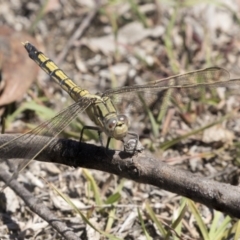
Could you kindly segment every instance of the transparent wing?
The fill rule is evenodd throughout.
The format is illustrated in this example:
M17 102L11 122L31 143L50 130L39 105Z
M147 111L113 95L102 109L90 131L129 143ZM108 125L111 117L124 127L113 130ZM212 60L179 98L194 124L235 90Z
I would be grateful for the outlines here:
M103 93L103 96L109 96L116 105L120 112L124 112L139 113L139 111L143 111L143 101L148 105L154 104L157 102L161 110L167 107L173 98L177 98L179 95L188 97L192 97L196 98L199 94L199 90L202 86L206 88L221 86L227 86L230 81L230 77L229 72L222 68L216 67L212 67L196 71L170 77L150 82L144 85L136 85L113 89L108 90Z
M2 162L8 158L17 158L22 159L19 165L16 173L14 173L13 178L18 174L18 172L25 168L31 160L35 158L45 147L49 145L54 138L67 126L68 126L73 119L80 113L86 109L95 99L81 98L78 101L62 111L57 115L51 119L39 125L39 126L25 134L21 135L18 137L0 146L0 162ZM36 142L35 138L37 134L41 136L35 145L31 149L31 142ZM48 136L53 137L46 144L44 136ZM25 151L19 149L19 144L27 147Z

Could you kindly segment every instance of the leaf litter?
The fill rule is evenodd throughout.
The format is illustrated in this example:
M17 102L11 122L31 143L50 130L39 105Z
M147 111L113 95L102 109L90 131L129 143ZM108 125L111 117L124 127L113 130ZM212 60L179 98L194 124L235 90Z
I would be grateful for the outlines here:
M225 2L219 0L217 5L209 3L201 4L196 3L192 5L175 6L167 3L150 4L146 1L137 1L139 9L135 12L131 1L117 2L102 4L100 10L81 39L76 39L63 62L59 66L80 85L94 93L116 86L144 83L148 81L170 76L175 74L174 66L179 73L216 65L224 68L231 72L231 77L239 77L239 46L240 40L239 23L239 3L235 1L228 1L228 7ZM226 182L226 169L235 172L234 157L231 151L235 142L239 142L240 121L238 117L230 118L209 128L204 128L209 123L213 123L231 111L239 107L239 93L232 95L227 89L224 93L217 94L212 103L200 102L193 104L184 112L175 111L169 115L163 129L159 123L159 132L164 132L158 139L154 139L149 121L142 115L133 120L134 130L140 135L142 142L148 142L148 146L159 157L178 167ZM8 13L0 10L0 20L2 25L7 25L9 29L0 31L0 45L5 47L0 48L3 60L2 71L6 82L0 98L1 106L17 100L20 105L22 96L27 94L24 100L34 98L26 91L37 76L38 68L28 57L20 42L26 40L45 46L44 52L54 60L61 53L70 37L85 18L90 6L80 1L64 1L64 5L52 0L43 12L42 5L33 1L24 1L16 3L0 1L0 9L8 9ZM142 222L153 239L159 237L160 233L146 213L144 202L148 200L158 218L169 225L173 218L173 214L179 207L180 197L154 187L125 180L120 194L121 198L115 206L114 223L109 233L121 238L145 238L144 232L137 214L137 208L141 210ZM81 207L90 220L98 224L97 228L104 230L111 210L96 205L94 191L90 188L90 183L79 169L73 169L58 165L54 171L49 171L45 163L36 162L28 168L39 178L45 177L48 182L53 183ZM17 196L14 205L5 210L12 212L18 226L3 224L1 228L2 238L9 239L8 232L16 236L23 236L27 239L41 239L60 238L52 228L39 218L34 216ZM20 176L36 198L41 199L48 207L54 211L61 221L68 222L70 227L82 238L86 235L95 239L100 239L99 235L72 210L66 206L61 206L61 202L47 185L43 188L25 173ZM47 107L59 110L70 103L69 97L48 78L39 77L40 93L36 87L30 87L36 98L42 98L41 92L48 97L48 102L42 100ZM116 192L119 185L119 179L102 172L90 171L97 184L99 193L103 200ZM190 211L184 218L182 236L188 236L197 239L202 239L194 224ZM194 133L187 138L182 138L164 152L160 149L161 144L192 132ZM32 31L34 39L20 32L30 30L34 21L34 27ZM85 125L90 125L88 118L80 116ZM9 48L15 57L5 57ZM12 194L6 194L6 201L12 202ZM24 122L27 113L23 112L19 117ZM38 123L40 116L33 116L33 122ZM102 196L101 188L108 186ZM138 11L146 16L144 21ZM142 26L145 19L148 27ZM197 133L192 131L203 128ZM76 125L70 127L76 131ZM7 37L2 32L9 32ZM210 211L207 222L209 224ZM190 232L191 226L195 230ZM222 104L218 105L223 100Z

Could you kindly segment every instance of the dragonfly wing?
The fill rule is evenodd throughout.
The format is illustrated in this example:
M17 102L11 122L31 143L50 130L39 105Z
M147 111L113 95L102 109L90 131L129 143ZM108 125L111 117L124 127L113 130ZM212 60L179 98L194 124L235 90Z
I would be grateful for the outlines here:
M2 162L8 158L17 158L21 159L17 171L14 175L15 176L23 169L28 165L30 161L36 157L45 147L49 145L54 138L67 126L69 125L72 120L76 118L76 116L87 108L95 99L81 98L80 97L79 101L73 104L62 111L57 115L51 119L41 124L37 127L25 134L21 135L6 143L0 146L0 162ZM53 137L46 143L45 137L47 136ZM26 147L26 151L22 150L24 148L18 148L19 144ZM36 135L41 135L38 138L37 145L35 139ZM34 144L30 144L34 142Z
M103 96L109 96L116 105L120 112L126 112L137 113L143 109L143 102L149 106L153 104L159 104L161 110L167 107L170 101L170 99L175 98L180 95L196 97L197 91L199 94L199 88L204 87L209 87L227 86L229 82L230 77L229 72L222 68L217 67L213 67L178 75L154 81L149 82L144 85L136 85L113 89L108 90L103 93Z

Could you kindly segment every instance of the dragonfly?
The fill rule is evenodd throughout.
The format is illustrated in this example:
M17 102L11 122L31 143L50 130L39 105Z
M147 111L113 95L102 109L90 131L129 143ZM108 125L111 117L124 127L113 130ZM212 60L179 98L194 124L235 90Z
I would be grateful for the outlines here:
M160 101L162 109L169 105L170 99L175 97L177 92L182 91L188 94L191 89L196 89L203 86L208 87L225 86L230 81L230 76L228 71L219 67L212 67L173 76L149 82L147 84L127 86L118 88L109 89L101 93L92 94L87 90L75 84L73 80L69 77L50 59L29 42L23 44L31 59L35 61L39 66L42 69L66 91L75 102L51 119L41 124L32 130L0 146L0 162L6 159L10 155L16 158L22 159L16 171L13 175L16 177L18 173L28 165L30 161L36 158L39 153L51 143L51 139L46 143L45 136L51 136L53 140L64 129L81 113L85 111L95 125L94 127L90 127L106 134L109 142L112 137L123 142L125 151L134 152L135 150L128 146L127 136L138 141L138 134L129 132L130 124L129 117L125 114L119 113L119 108L123 111L127 109L133 113L139 113L143 108L143 99L146 104L151 104L155 101ZM16 141L27 146L31 146L31 142L35 141L37 136L38 142L32 147L28 147L25 151L19 150L16 145Z

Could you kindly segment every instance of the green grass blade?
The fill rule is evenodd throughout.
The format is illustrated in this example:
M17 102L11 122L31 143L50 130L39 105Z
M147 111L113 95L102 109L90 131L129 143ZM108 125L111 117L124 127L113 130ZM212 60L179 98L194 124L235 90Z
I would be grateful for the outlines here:
M172 224L172 229L174 229L176 233L180 236L182 231L182 221L184 217L187 210L187 200L186 198L182 198L181 204L179 210L179 214L177 218ZM179 239L178 236L174 236L174 239Z
M206 125L198 129L192 131L186 134L173 139L169 141L167 141L160 145L160 147L163 151L173 146L178 143L182 140L186 139L191 136L199 133L206 129L207 129L224 121L225 120L231 118L233 114L231 113L227 115L219 119L219 120L212 123Z
M140 212L139 208L137 208L138 214L139 219L144 233L147 240L152 240L151 236L149 234L146 229L142 216Z
M155 120L151 110L150 110L142 96L140 94L138 95L140 100L143 105L143 107L145 110L149 118L151 125L152 131L155 138L156 136L156 139L159 135L159 126L157 122Z
M160 110L157 118L157 122L160 123L163 119L166 114L168 108L167 107L170 101L171 101L171 97L173 89L169 88L171 89L166 90L166 93L164 94L163 101L162 100L163 104Z
M216 233L217 229L220 219L220 218L222 215L223 214L217 211L214 211L214 217L211 224L209 234L210 239L213 239L213 237Z
M22 105L22 106L17 109L11 116L8 116L7 121L10 122L14 122L12 121L23 112L27 110L31 110L35 112L37 114L35 115L41 116L41 119L46 120L47 120L55 116L56 114L56 112L49 108L45 106L37 104L36 102L32 101L31 102L27 102L23 104Z
M124 184L124 181L121 181L119 185L116 190L117 192L111 195L105 202L105 204L112 204L116 203L120 200L121 196L121 194L119 193L122 189ZM111 209L108 216L108 220L106 226L105 231L109 232L111 229L114 223L116 210L114 207L113 209Z
M29 32L32 33L39 22L43 17L45 13L46 6L48 5L49 0L44 0L43 4L39 11L36 15L36 17L34 21L32 23L29 29Z
M96 231L103 235L109 239L116 240L121 240L121 239L114 236L103 231L96 228L88 219L76 206L68 197L59 190L52 184L50 184L51 188L55 190L57 194L63 198L75 211L79 214L84 222Z
M237 221L236 225L235 223L236 226L234 238L234 240L239 240L240 238L240 220L238 221Z
M175 55L174 54L174 49L173 45L172 36L173 28L174 28L177 17L178 9L178 4L176 4L174 10L173 15L172 13L170 21L167 27L166 33L164 39L164 43L166 47L167 57L168 55L170 66L174 73L175 73L179 72L179 68L176 59L177 59Z
M108 215L108 218L107 223L105 229L106 232L109 232L111 230L114 223L116 210L115 208L113 209L111 209Z
M135 2L137 1L132 0L128 0L129 3L133 12L135 13L139 20L144 26L146 29L148 26L146 17L139 9L139 5Z
M118 202L121 197L121 194L118 192L115 193L108 197L106 201L105 200L105 204L113 204L117 202Z
M223 239L224 233L225 232L227 232L225 231L229 232L227 228L229 227L229 223L233 220L228 216L226 216L221 224L217 229L214 236L212 236L212 239Z
M204 240L210 240L209 234L208 233L207 228L203 221L197 208L194 202L188 199L187 202L188 202L188 206L190 210L193 214L197 223L198 226L202 235Z
M101 206L103 202L102 201L100 191L98 187L96 182L89 171L87 169L83 169L83 174L90 184L91 189L93 192L96 204L96 205Z
M157 227L159 232L161 233L164 238L166 238L167 231L165 229L163 224L159 221L154 212L152 208L149 204L150 203L146 202L146 210L149 215L154 223L155 223Z

